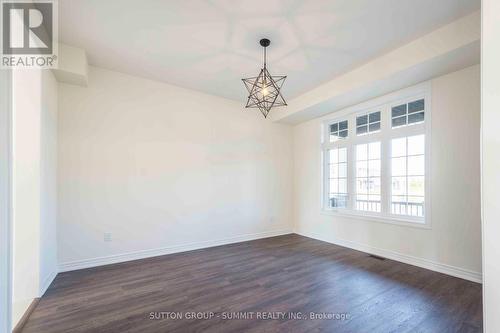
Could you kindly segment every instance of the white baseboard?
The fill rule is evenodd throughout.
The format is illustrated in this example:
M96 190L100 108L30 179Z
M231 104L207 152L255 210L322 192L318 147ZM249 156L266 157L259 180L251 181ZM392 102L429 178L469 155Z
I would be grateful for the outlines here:
M58 272L64 272L87 268L95 267L105 265L158 256L206 248L223 245L259 239L283 235L294 233L289 229L282 229L273 231L250 234L221 239L198 242L172 246L168 247L126 253L75 261L58 264Z
M329 237L328 239L320 236L307 233L295 232L297 234L307 237L323 241L345 247L393 260L445 274L456 277L475 282L482 283L482 273L473 271L466 269L437 262L404 254L389 250L378 248L363 244L343 239Z
M194 250L229 244L283 235L294 233L287 229L273 231L244 235L222 239L191 243L156 249L145 250L101 257L63 263L59 265L59 272L63 272L106 265L140 259ZM336 238L331 238L327 239L321 236L305 233L295 232L300 235L375 255L449 275L478 283L482 283L482 273L433 261L404 254L389 250L378 248L347 240ZM44 281L42 289L44 293L57 274L54 272Z
M54 270L43 280L41 285L40 286L40 293L39 297L42 297L45 293L48 288L55 278L57 276L58 272Z

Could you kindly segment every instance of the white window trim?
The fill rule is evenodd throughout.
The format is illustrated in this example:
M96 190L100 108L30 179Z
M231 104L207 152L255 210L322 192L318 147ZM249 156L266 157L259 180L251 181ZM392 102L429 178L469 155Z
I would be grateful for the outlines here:
M431 181L432 176L431 169L431 126L432 113L431 82L421 84L356 105L336 112L334 117L327 118L322 122L321 131L321 212L326 215L349 218L360 220L393 224L419 228L430 229L432 212L431 207ZM390 199L391 195L390 178L390 147L391 139L410 136L425 134L425 214L424 218L392 214L390 212ZM381 140L381 213L353 210L355 197L355 154L354 150L356 144L372 142ZM327 151L335 147L348 147L348 208L330 208L327 191L328 167L328 160ZM422 124L409 125L399 128L392 129L391 114L391 107L419 99L425 98L425 120ZM378 133L356 136L356 116L366 114L375 111L381 111L381 129ZM348 119L348 138L339 140L335 142L329 142L329 124L337 122Z

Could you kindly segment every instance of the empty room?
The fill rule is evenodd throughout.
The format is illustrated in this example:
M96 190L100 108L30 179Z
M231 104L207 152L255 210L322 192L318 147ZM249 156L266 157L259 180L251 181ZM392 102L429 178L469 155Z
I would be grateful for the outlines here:
M500 13L499 0L195 0L177 1L143 0L1 0L0 139L0 333L133 332L462 332L500 332Z

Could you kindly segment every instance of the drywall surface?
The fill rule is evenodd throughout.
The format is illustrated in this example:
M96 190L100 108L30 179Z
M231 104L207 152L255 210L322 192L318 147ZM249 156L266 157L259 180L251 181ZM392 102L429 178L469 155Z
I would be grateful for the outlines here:
M42 73L42 78L41 87L42 91L40 125L40 201L40 294L43 294L57 273L57 222L57 121L57 96L58 84L52 72L45 69Z
M492 0L482 0L482 47L482 169L482 208L483 230L483 270L484 280L483 284L484 324L484 333L500 332L500 318L499 314L500 304L500 201L498 188L500 187L500 89L499 81L500 73L500 64L498 60L500 56L500 21L497 16L500 9L500 2Z
M12 135L13 139L12 174L13 210L12 214L13 224L13 305L12 322L15 326L33 299L42 295L57 273L56 238L56 209L57 125L57 83L51 71L32 69L28 70L16 69L13 73L12 91L13 97Z
M58 154L58 259L63 268L89 266L168 252L168 249L194 247L248 237L258 237L291 230L292 156L292 132L290 127L265 120L256 109L246 110L239 103L157 82L89 66L88 88L59 83Z
M13 301L13 326L15 326L33 299L38 296L39 286L39 279L40 213L40 133L41 71L35 70L19 70L13 71L13 167L13 291L12 295Z

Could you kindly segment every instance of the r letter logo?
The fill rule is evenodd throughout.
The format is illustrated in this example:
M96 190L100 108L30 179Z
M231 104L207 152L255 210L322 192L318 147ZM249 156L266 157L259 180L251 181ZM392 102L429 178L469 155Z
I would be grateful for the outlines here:
M57 26L57 2L48 0L42 1L24 1L2 0L2 53L1 68L21 67L30 68L53 68L57 67Z

